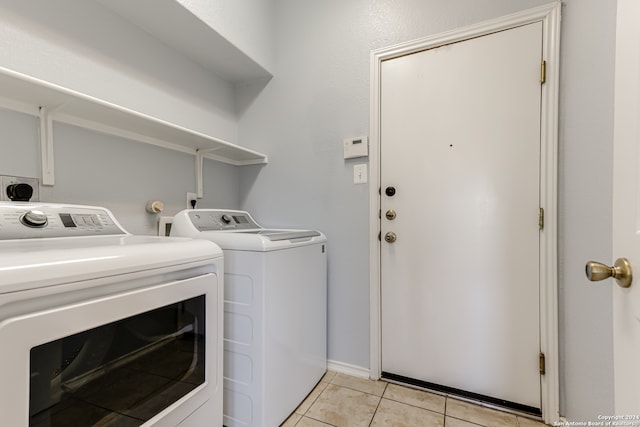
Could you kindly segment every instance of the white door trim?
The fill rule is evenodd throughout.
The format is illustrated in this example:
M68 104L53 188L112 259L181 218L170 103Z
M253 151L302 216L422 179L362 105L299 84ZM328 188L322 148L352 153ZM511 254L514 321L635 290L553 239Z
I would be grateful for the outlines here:
M380 250L379 233L381 228L379 216L380 202L380 77L381 63L385 60L535 22L543 22L543 57L546 62L546 81L541 87L541 140L540 205L544 210L545 224L540 236L540 347L546 358L546 374L542 376L541 387L542 416L546 424L551 424L559 420L558 300L557 291L557 200L559 61L561 2L557 1L549 4L481 23L408 42L372 51L370 76L371 86L370 137L370 295L370 378L380 379L381 371Z

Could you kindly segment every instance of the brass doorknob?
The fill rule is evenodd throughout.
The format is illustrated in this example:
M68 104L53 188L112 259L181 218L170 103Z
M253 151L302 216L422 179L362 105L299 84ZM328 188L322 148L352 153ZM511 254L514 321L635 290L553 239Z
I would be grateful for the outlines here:
M392 243L396 241L396 234L393 232L387 232L384 238L387 243Z
M631 287L632 279L632 271L630 263L627 258L618 258L612 268L604 264L590 260L586 265L586 269L585 270L588 280L593 281L599 281L610 277L614 278L619 286L625 288Z
M397 216L395 210L391 209L385 213L385 217L389 220L394 220L396 217Z

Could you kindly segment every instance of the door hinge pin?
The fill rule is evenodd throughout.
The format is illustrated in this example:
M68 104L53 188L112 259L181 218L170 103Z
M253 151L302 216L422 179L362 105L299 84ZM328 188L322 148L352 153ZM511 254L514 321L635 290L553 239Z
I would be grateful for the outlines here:
M539 352L539 370L541 375L545 375L546 371L545 354L541 352L540 354Z
M546 61L542 60L541 64L540 83L543 84L546 82Z
M544 229L544 208L539 208L539 221L538 226L539 224L539 229L542 230Z

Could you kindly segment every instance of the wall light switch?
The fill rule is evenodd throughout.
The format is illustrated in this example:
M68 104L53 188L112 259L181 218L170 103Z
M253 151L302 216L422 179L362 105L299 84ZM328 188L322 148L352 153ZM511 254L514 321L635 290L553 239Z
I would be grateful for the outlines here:
M357 165L354 165L353 169L354 175L354 184L362 184L367 183L368 179L367 178L367 164L361 164Z
M368 157L368 137L363 136L361 137L345 139L343 142L344 146L344 157L345 159L361 157Z

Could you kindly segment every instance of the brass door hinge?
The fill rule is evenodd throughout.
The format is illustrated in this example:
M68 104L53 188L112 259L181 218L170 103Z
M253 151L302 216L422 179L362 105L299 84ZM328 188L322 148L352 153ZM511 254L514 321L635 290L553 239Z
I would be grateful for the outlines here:
M543 60L541 63L540 78L540 83L543 84L546 82L546 61Z
M546 371L546 369L545 356L543 352L539 353L539 370L541 375L545 375Z
M544 208L539 208L539 221L538 226L539 224L539 229L542 230L544 229Z

